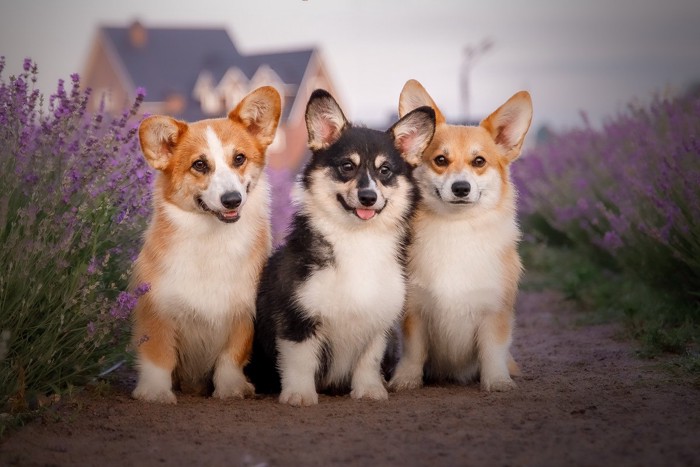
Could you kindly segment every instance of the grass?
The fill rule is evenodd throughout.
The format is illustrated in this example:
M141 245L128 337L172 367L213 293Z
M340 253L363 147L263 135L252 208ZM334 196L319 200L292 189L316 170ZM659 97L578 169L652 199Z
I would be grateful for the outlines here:
M566 298L581 303L585 312L581 322L591 324L619 321L623 324L626 336L640 343L639 356L645 358L652 358L665 354L674 354L673 365L685 372L700 375L700 306L663 290L653 288L643 281L627 274L602 267L599 263L575 250L563 245L554 247L539 243L523 244L521 251L527 272L523 288L537 290L551 288L561 291Z

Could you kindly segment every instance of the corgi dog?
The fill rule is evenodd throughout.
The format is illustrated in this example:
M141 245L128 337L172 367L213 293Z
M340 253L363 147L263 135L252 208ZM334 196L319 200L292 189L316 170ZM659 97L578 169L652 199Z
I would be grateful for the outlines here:
M279 402L295 406L310 406L318 403L318 391L350 392L352 399L386 400L388 395L380 367L391 329L398 324L405 300L405 253L409 232L409 221L417 201L418 192L413 180L411 163L415 165L434 133L434 112L428 106L410 112L385 132L351 125L333 97L324 90L316 90L311 95L305 114L308 133L308 143L312 156L299 178L294 194L297 210L284 245L274 253L263 271L258 293L254 348L249 374L258 392L279 393Z
M149 283L150 291L139 298L134 312L133 343L137 353L138 383L132 394L134 398L150 402L176 403L173 385L178 386L184 391L210 389L213 382L213 396L219 398L240 398L255 393L242 370L249 358L253 337L256 291L261 272L271 250L269 185L264 170L267 148L274 139L281 111L281 99L274 87L260 87L248 95L225 117L187 123L165 116L149 116L140 123L139 136L143 153L150 166L157 170L153 192L153 215L146 233L143 247L135 263L132 284Z
M505 391L516 387L510 375L517 375L519 371L510 353L515 301L522 269L517 249L520 233L516 218L516 193L509 175L510 165L519 155L532 118L532 105L529 93L521 90L476 126L450 125L421 84L409 79L400 94L399 115L405 115L418 107L429 105L436 113L436 130L433 140L423 154L415 175L422 197L412 224L413 239L408 252L409 285L406 310L403 321L403 353L389 386L394 390L420 387L424 380L445 380L466 384L479 378L482 391Z

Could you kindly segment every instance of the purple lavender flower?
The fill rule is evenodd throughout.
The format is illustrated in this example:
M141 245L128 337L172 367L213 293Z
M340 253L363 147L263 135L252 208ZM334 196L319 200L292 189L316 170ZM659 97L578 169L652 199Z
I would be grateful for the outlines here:
M655 99L647 108L632 106L604 124L601 130L594 130L584 117L584 128L551 135L546 142L535 147L522 157L513 168L513 177L519 193L520 216L524 229L541 229L540 236L556 235L566 238L581 251L608 264L611 257L620 269L644 278L655 284L674 284L683 293L700 290L700 262L694 259L700 256L700 188L700 98L680 97L675 99Z

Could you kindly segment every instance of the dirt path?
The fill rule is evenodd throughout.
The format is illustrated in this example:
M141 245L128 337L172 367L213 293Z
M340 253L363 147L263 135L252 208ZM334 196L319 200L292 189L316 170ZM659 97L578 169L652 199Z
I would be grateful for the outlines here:
M656 363L635 359L632 344L615 339L619 329L610 325L573 327L574 311L550 293L523 293L518 308L519 317L514 353L524 371L516 391L502 394L481 393L477 387L437 386L391 395L388 402L353 401L348 397L322 396L317 407L298 409L279 405L274 398L224 402L181 395L175 408L145 404L130 399L131 374L108 395L84 393L8 437L0 446L0 465L99 465L228 465L232 466L323 465L559 465L700 465L700 390L689 381L673 377Z

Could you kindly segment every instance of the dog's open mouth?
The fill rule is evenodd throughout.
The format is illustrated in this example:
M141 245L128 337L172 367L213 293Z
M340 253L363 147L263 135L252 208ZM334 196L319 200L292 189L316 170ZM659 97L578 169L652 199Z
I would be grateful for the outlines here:
M377 211L373 209L367 209L355 208L354 212L356 216L363 220L368 220L374 217L375 216Z
M218 211L213 210L208 207L201 198L197 198L196 201L200 208L204 211L210 213L214 215L221 221L227 223L231 223L235 222L240 219L240 215L238 210L234 210Z
M352 213L360 219L366 221L371 219L383 211L383 206L381 209L361 208L355 208L350 206L340 194L338 194L337 198L339 202L343 207L347 211Z

